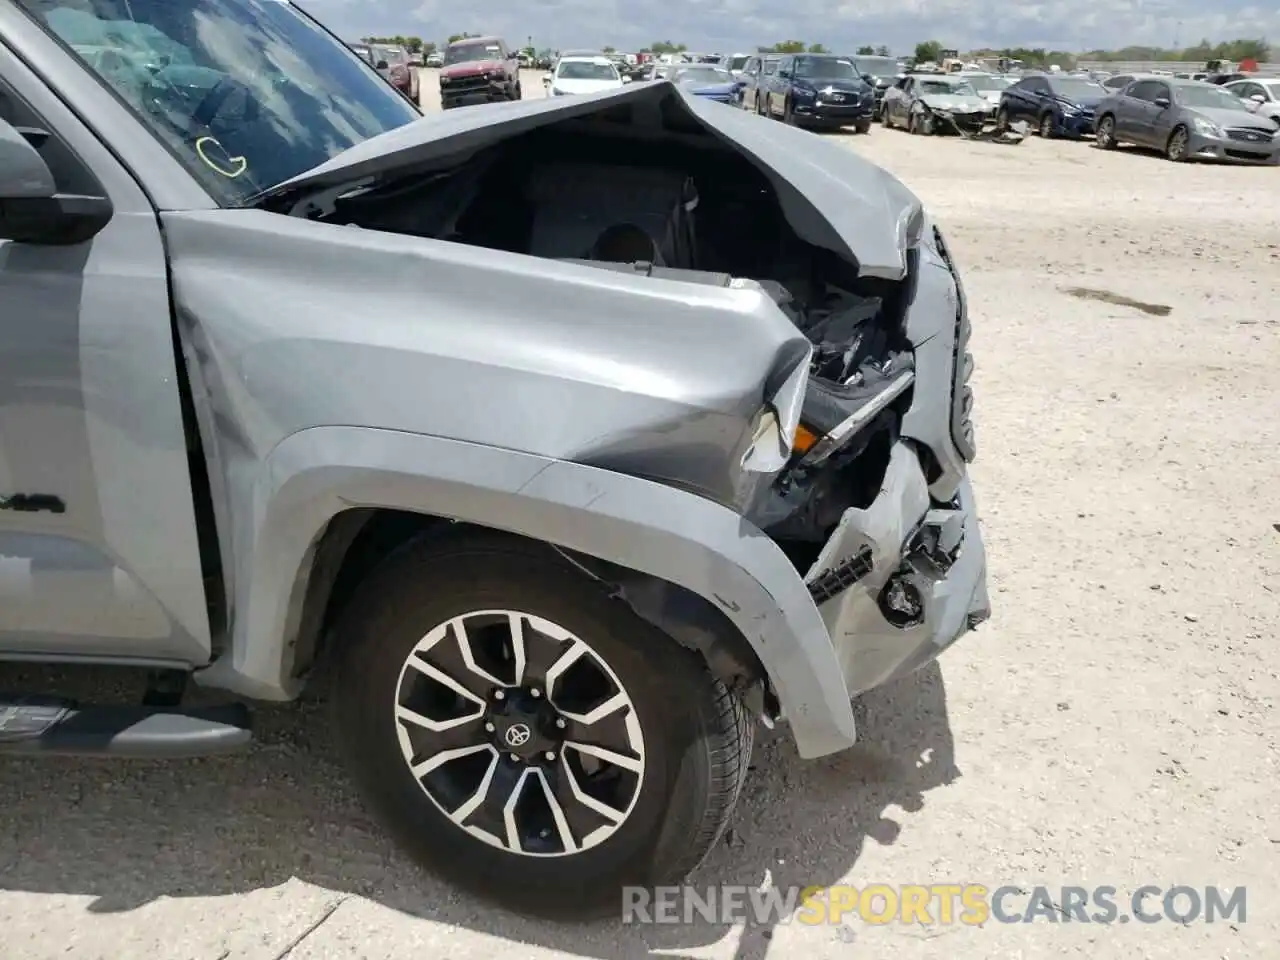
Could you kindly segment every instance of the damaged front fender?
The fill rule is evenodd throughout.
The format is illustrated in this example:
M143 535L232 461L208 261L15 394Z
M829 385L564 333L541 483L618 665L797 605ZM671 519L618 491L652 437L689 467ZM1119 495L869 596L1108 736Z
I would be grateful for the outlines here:
M801 578L776 544L730 509L706 499L653 482L579 464L468 443L394 431L349 427L316 427L289 436L272 451L252 492L253 520L239 531L253 547L240 553L233 641L227 653L199 676L201 682L255 697L278 699L297 693L291 656L309 573L309 557L326 524L341 511L366 506L416 511L519 534L679 585L713 604L734 625L758 657L787 716L801 756L815 757L843 749L854 743L855 729L849 694L825 626Z

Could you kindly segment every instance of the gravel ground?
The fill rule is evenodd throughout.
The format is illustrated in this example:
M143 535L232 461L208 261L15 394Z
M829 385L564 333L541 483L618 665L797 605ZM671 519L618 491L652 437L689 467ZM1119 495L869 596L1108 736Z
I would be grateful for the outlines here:
M7 958L402 958L416 953L461 960L513 950L520 958L678 956L757 958L864 956L901 958L1262 957L1280 940L1280 762L1277 755L1280 510L1272 499L1280 437L1280 319L1280 170L1171 165L1152 155L1035 139L1015 148L919 138L879 129L843 142L889 168L926 199L957 251L974 313L980 457L975 469L992 566L994 619L947 654L940 665L865 698L864 743L843 756L805 764L779 733L761 742L734 830L695 881L781 884L978 882L1021 886L1183 884L1249 887L1247 923L1108 925L1069 923L967 926L728 927L552 927L494 912L415 872L383 839L357 803L325 741L323 712L310 702L260 714L261 742L246 757L170 764L4 763L0 769L0 956ZM70 678L83 694L121 686L109 673ZM1073 286L1131 299L1148 309L1070 295ZM30 682L30 671L4 667L0 687ZM543 92L536 74L523 83L530 96ZM429 71L423 99L437 103Z

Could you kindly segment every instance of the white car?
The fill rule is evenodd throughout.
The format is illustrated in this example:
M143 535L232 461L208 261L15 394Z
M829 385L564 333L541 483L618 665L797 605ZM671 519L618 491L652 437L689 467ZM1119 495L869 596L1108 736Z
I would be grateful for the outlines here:
M1013 79L1006 76L996 75L981 71L962 71L958 76L968 81L973 88L984 99L995 106L999 106L1003 90L1012 85Z
M1223 89L1235 94L1245 101L1248 109L1257 115L1271 118L1280 128L1280 78L1259 78L1233 81L1223 85Z
M622 76L610 58L602 56L560 57L551 76L544 78L550 96L585 94L618 88L631 81L629 77Z

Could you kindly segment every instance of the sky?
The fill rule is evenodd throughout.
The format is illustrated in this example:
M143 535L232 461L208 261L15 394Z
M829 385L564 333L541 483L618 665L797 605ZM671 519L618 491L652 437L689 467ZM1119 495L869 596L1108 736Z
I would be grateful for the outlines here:
M1280 44L1280 7L1272 0L1080 0L1063 4L1003 0L789 0L784 4L759 0L491 0L473 5L450 0L295 0L301 6L347 40L372 35L403 35L438 41L460 32L502 35L512 46L524 46L529 37L538 49L596 48L608 45L624 51L638 49L658 40L685 44L694 51L730 53L786 40L819 42L836 51L849 52L864 44L887 45L897 54L909 53L920 40L935 40L958 50L1023 46L1075 51L1131 45L1189 46L1205 38L1215 41L1264 36Z

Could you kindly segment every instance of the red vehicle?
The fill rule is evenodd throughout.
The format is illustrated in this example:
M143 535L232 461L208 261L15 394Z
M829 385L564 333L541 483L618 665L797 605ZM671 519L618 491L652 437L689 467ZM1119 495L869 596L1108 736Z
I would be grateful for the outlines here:
M442 109L448 109L459 106L507 100L518 100L522 97L518 65L518 54L512 51L503 39L496 37L472 37L452 43L446 48L439 78Z
M371 48L375 61L375 68L393 86L417 106L419 102L419 82L417 74L411 62L409 53L404 47L391 45L375 44Z

